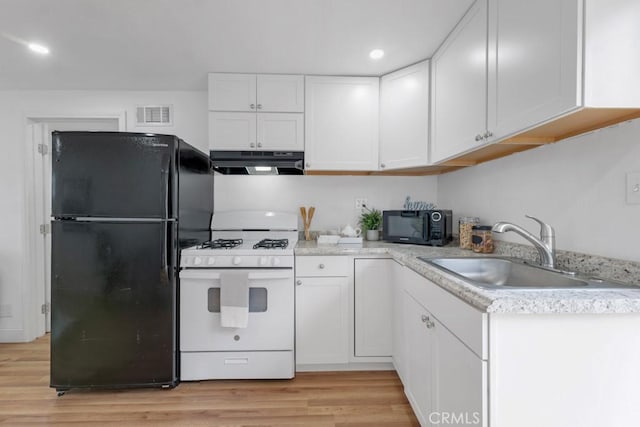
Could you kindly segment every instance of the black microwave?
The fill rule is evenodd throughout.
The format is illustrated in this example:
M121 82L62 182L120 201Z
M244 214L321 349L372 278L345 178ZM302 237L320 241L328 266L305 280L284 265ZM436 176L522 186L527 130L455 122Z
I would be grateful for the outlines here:
M383 211L383 239L390 242L419 244L437 246L443 246L452 241L452 210L394 210L392 211Z

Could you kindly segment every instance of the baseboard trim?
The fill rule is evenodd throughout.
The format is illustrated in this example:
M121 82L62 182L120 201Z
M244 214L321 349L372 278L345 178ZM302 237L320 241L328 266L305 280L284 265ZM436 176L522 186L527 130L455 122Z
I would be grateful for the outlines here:
M25 338L25 331L22 329L5 329L0 331L0 343L20 343L27 342L32 341Z
M348 363L344 364L296 364L296 372L333 371L353 371L386 370L395 370L392 363Z

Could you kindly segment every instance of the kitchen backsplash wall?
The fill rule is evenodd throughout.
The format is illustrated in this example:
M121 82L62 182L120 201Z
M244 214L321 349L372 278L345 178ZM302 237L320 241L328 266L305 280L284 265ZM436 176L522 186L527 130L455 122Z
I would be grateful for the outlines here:
M311 226L311 230L329 230L348 223L355 224L360 210L355 208L355 198L366 198L369 206L380 210L391 209L402 209L406 196L410 196L412 200L431 202L437 201L437 177L391 177L369 176L260 176L216 175L215 180L215 210L258 209L298 212L300 206L315 206L316 210ZM299 228L303 227L299 217Z
M556 229L556 242L559 249L636 261L640 261L640 204L631 205L626 203L626 173L640 171L640 119L521 153L438 177L439 204L453 209L456 219L461 215L479 216L484 224L502 220L513 222L538 235L538 225L523 216L528 213L549 223ZM507 233L497 238L527 244L525 240L513 233Z

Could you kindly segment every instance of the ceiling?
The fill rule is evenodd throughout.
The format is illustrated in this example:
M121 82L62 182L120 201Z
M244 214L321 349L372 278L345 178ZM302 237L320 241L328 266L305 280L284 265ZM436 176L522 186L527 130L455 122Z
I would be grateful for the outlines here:
M470 5L473 0L0 0L0 89L113 89L136 90L205 90L207 71L345 75L381 75L431 56ZM49 47L51 53L43 57L26 49L26 42L38 42ZM386 54L381 60L373 61L367 54L374 48L383 48Z

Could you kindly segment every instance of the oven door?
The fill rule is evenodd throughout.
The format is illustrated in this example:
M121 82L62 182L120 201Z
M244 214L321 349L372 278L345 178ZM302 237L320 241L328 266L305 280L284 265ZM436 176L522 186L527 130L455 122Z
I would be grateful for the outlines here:
M424 210L418 210L414 211L383 211L383 236L384 240L394 242L420 244L429 244L429 218L428 211Z
M220 305L220 275L228 269L185 269L180 272L180 350L188 352L193 351L235 351L292 350L294 343L294 282L292 269L275 269L251 270L248 275L249 285L249 316L247 328L227 328L221 326Z

